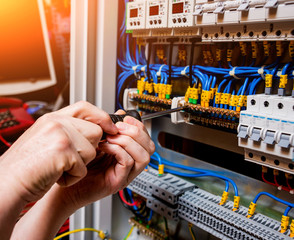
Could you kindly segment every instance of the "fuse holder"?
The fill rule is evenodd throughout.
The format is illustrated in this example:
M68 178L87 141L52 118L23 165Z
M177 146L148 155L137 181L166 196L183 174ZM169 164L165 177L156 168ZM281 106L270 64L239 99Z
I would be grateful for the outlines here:
M257 58L257 46L256 42L252 41L254 42L251 42L252 54L252 58L255 59Z
M266 41L263 42L264 52L264 56L268 57L269 55L270 50L269 47L269 43Z
M240 197L241 196L234 196L234 203L232 211L233 209L233 211L237 211L239 209Z
M289 54L292 59L294 56L294 41L290 41L289 46Z
M232 61L232 56L233 50L231 49L227 49L227 61L230 62Z
M216 61L219 62L221 61L221 49L216 49Z
M276 53L277 57L281 57L282 55L282 45L281 41L277 41L276 44Z
M284 215L282 217L281 224L281 228L280 232L283 233L287 231L289 223L289 217Z
M251 218L252 216L255 212L257 204L256 204L252 202L251 201L248 211L247 218Z

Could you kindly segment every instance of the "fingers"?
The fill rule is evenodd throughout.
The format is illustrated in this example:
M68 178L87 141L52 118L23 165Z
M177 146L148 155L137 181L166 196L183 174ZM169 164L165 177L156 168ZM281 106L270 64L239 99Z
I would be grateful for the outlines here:
M95 148L97 148L99 142L103 134L103 132L102 128L98 125L91 122L90 122L75 118L73 118L72 117L71 122L75 129L76 128L78 132L82 134L92 145Z
M131 117L126 117L124 122L120 122L116 123L116 125L121 135L125 135L130 137L140 145L151 155L152 155L155 149L155 148L154 144L146 130L143 124L139 121Z
M71 159L74 159L74 164L73 162L72 166L69 166L69 169L65 168L61 177L57 180L57 184L58 184L61 186L67 187L72 185L76 183L86 176L87 172L87 169L85 164L80 155L74 151L71 151L69 154L71 155Z
M109 174L107 175L111 178L107 180L110 182L109 183L116 188L111 190L115 192L123 188L124 186L129 184L132 179L130 175L130 173L134 165L134 160L121 146L104 142L99 144L99 149L105 153L108 153L114 156L117 162L116 164L113 164L113 169L109 169L106 171L110 171L113 170L115 175Z
M107 113L93 105L89 103L84 101L80 101L80 102L74 104L57 111L58 113L70 116L92 122L92 123L97 124L107 133L110 134L117 134L117 129L115 125L111 120L111 119Z
M150 156L149 152L145 149L137 142L129 136L125 135L117 135L113 136L107 136L107 141L112 144L118 145L121 147L130 155L134 162L134 165L132 170L129 175L129 179L132 180L142 171L149 162L150 158Z
M74 125L69 124L68 123L64 129L64 130L67 134L74 148L73 151L77 152L83 161L85 165L86 165L95 158L96 154L96 148L98 144L97 138L95 141L95 134L92 134L91 138L93 138L94 144L91 144L90 140L85 137L83 130L86 131L86 130L81 128L86 127L81 124L80 127L81 131L82 129L82 133L77 130ZM100 131L100 137L102 131Z

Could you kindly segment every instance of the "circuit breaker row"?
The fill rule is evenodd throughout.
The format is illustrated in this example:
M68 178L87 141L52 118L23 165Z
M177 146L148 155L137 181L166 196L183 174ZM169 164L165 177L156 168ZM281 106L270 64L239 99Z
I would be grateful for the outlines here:
M294 31L293 26L288 22L294 20L294 14L293 16L294 6L293 1L279 0L238 0L220 1L198 0L137 0L128 3L127 10L127 20L126 24L127 30L134 30L133 35L140 36L171 36L202 35L202 41L209 41L248 40L267 39L294 39Z
M268 166L291 173L294 173L294 123L294 103L292 97L280 97L276 95L269 95L260 94L256 95L252 95L247 97L247 110L240 113L240 123L238 129L239 146L245 148L245 159L247 160L256 162L262 165Z
M183 219L188 221L217 237L221 239L244 239L285 240L290 239L288 229L284 234L280 233L280 222L258 213L254 214L250 219L246 217L248 209L242 206L236 211L232 211L234 205L232 201L228 201L223 206L219 205L221 197L212 194L198 188L193 184L170 174L165 174L159 177L156 170L150 169L141 173L128 187L132 191L146 198L147 206L159 214L173 220Z

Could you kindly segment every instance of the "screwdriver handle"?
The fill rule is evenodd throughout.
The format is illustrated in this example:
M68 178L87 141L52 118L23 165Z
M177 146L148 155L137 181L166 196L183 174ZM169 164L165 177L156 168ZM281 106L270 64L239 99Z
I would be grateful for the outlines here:
M127 109L126 114L121 115L113 114L109 114L110 117L114 124L115 123L116 123L120 121L124 121L123 120L126 116L130 116L135 118L140 121L142 121L141 118L141 117L138 111L134 110L128 110Z

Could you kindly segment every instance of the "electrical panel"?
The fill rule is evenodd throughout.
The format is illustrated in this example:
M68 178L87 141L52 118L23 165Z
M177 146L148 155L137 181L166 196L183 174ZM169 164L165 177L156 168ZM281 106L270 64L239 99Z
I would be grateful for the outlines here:
M130 193L124 192L130 201L133 195L144 202L144 206L175 224L188 221L188 228L184 231L193 237L193 228L220 239L294 239L294 226L293 213L289 211L293 207L294 181L294 47L294 2L283 0L176 0L142 1L137 0L127 3L126 26L127 34L123 33L119 41L126 43L118 57L119 74L117 81L117 108L136 109L143 115L172 109L178 109L162 120L152 120L150 129L151 135L156 144L156 153L152 156L148 169L140 174L128 187ZM140 22L145 24L136 27L129 25L133 21L130 12L141 7ZM211 182L216 178L226 182L226 188L222 195L216 182ZM235 194L233 198L228 197L229 184L233 184ZM272 199L270 205L265 199L258 200L261 196L266 196ZM186 233L181 233L177 239L187 239ZM256 209L257 199L263 207ZM284 205L277 208L273 201ZM136 217L140 218L140 214L134 209ZM149 224L145 215L145 227Z

